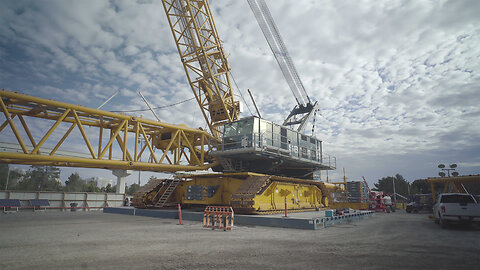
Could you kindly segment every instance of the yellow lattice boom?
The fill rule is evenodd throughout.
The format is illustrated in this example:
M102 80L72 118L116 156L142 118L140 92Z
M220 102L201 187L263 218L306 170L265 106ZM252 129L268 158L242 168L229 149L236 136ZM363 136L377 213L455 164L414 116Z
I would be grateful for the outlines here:
M19 146L17 152L0 150L0 161L5 163L81 167L113 169L124 169L162 172L205 170L217 164L207 155L215 147L216 139L203 130L190 128L183 125L177 125L75 105L31 96L8 91L1 89L0 94L0 106L5 119L0 127L0 135L4 138L9 136L14 137L14 144ZM62 150L69 150L72 146L64 142L70 139L80 139L81 146L87 155L81 157L62 154ZM47 140L53 148L44 147ZM39 121L47 121L46 125L38 125ZM15 136L8 134L8 125ZM74 130L82 135L76 138Z
M222 128L225 123L237 120L239 115L239 103L234 100L233 93L230 81L230 68L213 20L210 8L207 0L162 0L167 17L187 78L211 132L213 136L219 140L221 139Z
M468 193L468 192L463 184L468 183L480 183L480 175L462 175L464 176L441 177L431 177L426 179L427 182L431 184L432 195L434 203L436 200L436 193L435 184L443 184L443 189L442 193L452 192L461 193Z

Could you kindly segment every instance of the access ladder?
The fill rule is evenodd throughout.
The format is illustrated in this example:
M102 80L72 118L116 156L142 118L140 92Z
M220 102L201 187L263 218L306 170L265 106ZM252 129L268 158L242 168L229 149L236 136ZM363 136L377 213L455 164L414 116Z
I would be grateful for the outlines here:
M178 185L181 181L181 179L177 178L173 178L175 179L167 180L165 183L166 187L161 195L159 199L155 205L155 207L164 207L166 203L177 187ZM159 191L163 190L162 187ZM157 196L159 195L158 193Z

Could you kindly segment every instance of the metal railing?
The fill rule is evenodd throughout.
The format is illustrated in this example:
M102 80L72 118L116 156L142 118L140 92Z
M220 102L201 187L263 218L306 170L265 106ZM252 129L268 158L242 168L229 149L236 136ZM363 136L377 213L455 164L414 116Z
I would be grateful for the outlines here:
M308 142L303 145L300 143L295 144L289 143L285 136L272 136L271 132L267 137L265 133L252 133L250 134L242 135L226 138L225 137L220 146L219 151L225 151L243 149L251 149L254 151L263 151L282 156L284 156L304 161L315 162L334 168L336 168L336 157L323 153L314 145L310 145L315 147L307 147Z

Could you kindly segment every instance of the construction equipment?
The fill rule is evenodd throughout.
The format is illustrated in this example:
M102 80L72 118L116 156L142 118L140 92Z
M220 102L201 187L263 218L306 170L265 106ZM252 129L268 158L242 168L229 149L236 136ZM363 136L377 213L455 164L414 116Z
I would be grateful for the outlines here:
M291 57L286 47L270 12L267 5L264 0L247 0L263 33L282 72L296 100L297 104L292 110L283 123L283 126L293 126L297 125L297 131L302 132L313 115L318 109L318 102L313 103L308 95L296 69ZM300 116L300 120L296 118Z
M183 125L176 125L120 114L85 107L16 93L0 89L0 107L6 119L0 126L0 132L7 132L6 127L10 126L16 141L8 150L5 146L0 153L0 161L5 163L115 169L165 172L204 170L216 165L208 154L213 149L216 139L206 132L198 129L193 129ZM73 141L87 150L89 154L80 154L65 150L70 148L66 144ZM75 140L75 131L80 132L82 140ZM35 140L32 131L42 136L39 141ZM47 139L52 148L43 147ZM160 158L155 152L155 149L162 151ZM144 146L140 147L140 139L145 141ZM140 161L142 156L148 161ZM26 135L28 140L22 139ZM37 122L29 120L34 118ZM17 118L20 123L15 123Z
M133 196L132 205L143 208L148 207L160 208L174 205L178 202L187 205L231 205L237 213L267 214L284 211L286 197L288 212L303 211L327 206L331 199L330 190L336 189L335 185L312 181L313 171L335 169L336 159L324 154L320 140L257 117L239 119L239 103L234 100L230 79L230 68L215 26L207 0L162 0L163 5L188 81L210 130L211 135L202 130L93 109L0 90L1 101L0 106L6 119L0 127L0 133L9 124L17 140L20 153L0 152L0 162L131 170L166 171L170 172L207 170L211 168L218 173L189 175L184 173L171 179L152 179ZM67 156L59 150L75 128L79 129L89 155L80 157ZM24 118L28 117L55 122L37 144ZM30 145L25 144L14 120L15 116L20 121L30 141ZM42 147L48 138L59 139L52 150ZM60 126L68 130L61 136L51 136ZM98 139L91 141L91 130L97 131ZM139 143L142 136L146 144L141 148ZM140 162L142 155L147 157L148 162ZM103 145L104 136L108 142ZM160 154L154 153L158 149Z
M469 183L480 183L480 175L462 175L464 176L441 177L431 177L426 179L427 182L431 184L432 195L434 204L437 200L437 194L436 184L443 184L443 191L437 193L470 193L465 188L464 184Z
M207 0L162 0L163 6L188 80L192 90L213 136L221 141L222 128L224 124L238 119L240 109L238 102L234 100L233 93L230 81L230 68L212 17L211 11Z

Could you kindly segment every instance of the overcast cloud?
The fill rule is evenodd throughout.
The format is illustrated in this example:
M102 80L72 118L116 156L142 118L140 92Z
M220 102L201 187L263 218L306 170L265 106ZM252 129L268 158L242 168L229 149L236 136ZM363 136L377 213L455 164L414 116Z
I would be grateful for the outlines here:
M431 1L326 1L280 1L267 2L310 97L319 102L321 110L316 120L315 135L324 141L325 152L337 157L337 171L329 174L338 179L344 166L350 180L360 180L363 175L372 183L379 178L400 173L409 181L437 175L439 163L457 163L461 174L480 174L480 36L480 0ZM131 110L146 108L136 91L141 90L154 106L166 105L190 98L194 95L188 86L161 3L157 1L8 1L0 1L0 88L37 96L93 107L97 107L118 89L122 92L105 106L104 110ZM280 123L293 107L295 102L246 1L211 1L211 6L219 33L227 53L234 77L243 93L248 87L252 90L264 118ZM204 120L194 101L188 101L180 105L156 112L163 121L178 124L183 123L193 127L205 127ZM80 172L82 176L103 175L111 178L109 171L71 169ZM142 112L143 117L154 118L149 112ZM136 182L136 177L130 176L128 183ZM152 174L144 173L146 179ZM4 136L1 141L9 140Z

